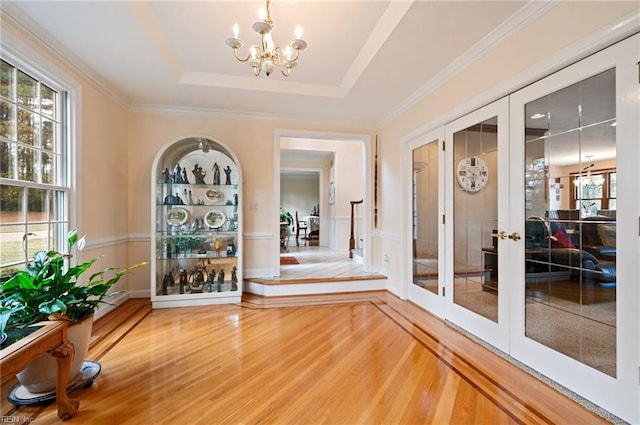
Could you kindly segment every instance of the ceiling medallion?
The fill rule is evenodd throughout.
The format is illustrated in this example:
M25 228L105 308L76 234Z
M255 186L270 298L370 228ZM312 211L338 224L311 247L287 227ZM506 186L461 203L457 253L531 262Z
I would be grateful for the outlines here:
M296 66L300 51L307 47L307 42L301 39L303 31L300 25L296 26L295 36L283 50L280 46L275 46L272 36L272 32L274 25L270 17L270 0L266 0L266 8L260 8L258 15L260 20L253 23L252 28L261 38L261 46L252 45L246 57L242 57L238 56L238 50L245 44L242 40L238 38L239 28L237 21L233 27L233 37L226 40L226 44L233 48L236 59L242 62L248 62L254 73L258 77L263 70L268 77L272 72L277 65L281 67L281 73L287 78L290 74L292 69Z

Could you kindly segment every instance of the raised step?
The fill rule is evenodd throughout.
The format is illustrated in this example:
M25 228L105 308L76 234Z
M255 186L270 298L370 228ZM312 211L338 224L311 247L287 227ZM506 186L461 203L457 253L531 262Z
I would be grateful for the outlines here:
M365 276L343 277L327 277L290 279L268 278L251 278L245 279L245 284L244 291L250 293L267 297L272 296L305 295L371 291L378 290L385 290L387 277L379 274L373 274Z

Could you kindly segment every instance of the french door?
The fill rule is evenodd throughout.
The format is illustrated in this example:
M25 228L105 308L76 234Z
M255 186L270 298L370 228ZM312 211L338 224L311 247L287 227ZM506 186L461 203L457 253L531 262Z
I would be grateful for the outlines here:
M446 245L445 274L445 299L447 319L500 349L508 353L509 319L508 301L511 283L506 268L510 261L511 245L520 243L516 233L511 235L508 212L510 204L509 177L509 136L508 99L504 98L463 117L445 126L445 140L449 145L445 152L445 170L447 193L445 204L445 241L452 241Z
M640 422L638 374L639 348L639 237L640 196L638 172L640 121L638 68L640 37L635 36L560 71L521 90L510 96L511 144L511 220L525 236L525 243L514 247L514 277L510 304L513 312L510 325L511 355L552 379L632 423Z
M477 335L504 351L508 350L508 283L500 284L500 276L507 276L509 245L518 241L508 234L509 191L500 189L509 185L508 100L503 99L457 120L413 142L405 179L412 187L409 212L411 251L412 255L411 268L408 274L412 279L408 289L408 298L433 313L449 320Z
M640 36L636 35L448 124L412 143L406 180L411 183L410 234L412 256L408 298L489 343L551 379L631 423L640 423L640 390L639 383L640 336L640 242L639 233L640 199L638 165L640 161L640 89L638 70Z

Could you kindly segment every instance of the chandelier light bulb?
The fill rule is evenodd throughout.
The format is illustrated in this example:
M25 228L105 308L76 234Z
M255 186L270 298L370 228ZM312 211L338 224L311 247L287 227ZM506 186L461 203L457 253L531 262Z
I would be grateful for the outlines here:
M257 49L254 45L250 50L251 54L251 57L252 59L256 59L257 55Z
M268 51L273 51L275 46L271 33L267 33L264 37L266 42L266 44Z
M303 28L299 25L297 25L295 31L295 35L296 39L301 39L302 36L304 32L303 33Z
M267 14L266 10L264 7L260 7L258 10L258 16L260 20L265 21Z
M292 57L292 50L290 46L287 46L284 50L285 56L288 62L289 61L290 61Z
M237 20L233 26L233 30L234 38L238 38L239 32L239 26Z

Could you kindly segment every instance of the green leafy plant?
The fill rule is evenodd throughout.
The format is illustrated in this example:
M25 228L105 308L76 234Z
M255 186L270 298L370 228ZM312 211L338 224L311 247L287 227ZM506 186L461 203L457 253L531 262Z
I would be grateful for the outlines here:
M281 209L280 210L280 222L286 222L288 226L289 226L293 225L294 221L292 214L288 211Z
M86 283L81 282L80 277L91 268L98 259L94 259L74 265L70 264L72 257L70 252L75 245L77 253L84 247L84 238L78 239L77 229L72 229L67 236L69 253L63 254L56 251L40 251L35 254L31 263L27 264L26 268L15 273L0 286L1 297L0 312L5 314L5 325L12 327L21 327L36 322L55 318L78 322L92 315L101 304L108 303L106 299L122 292L110 292L111 288L125 275L134 269L145 264L145 261L123 269L111 267L91 274Z

